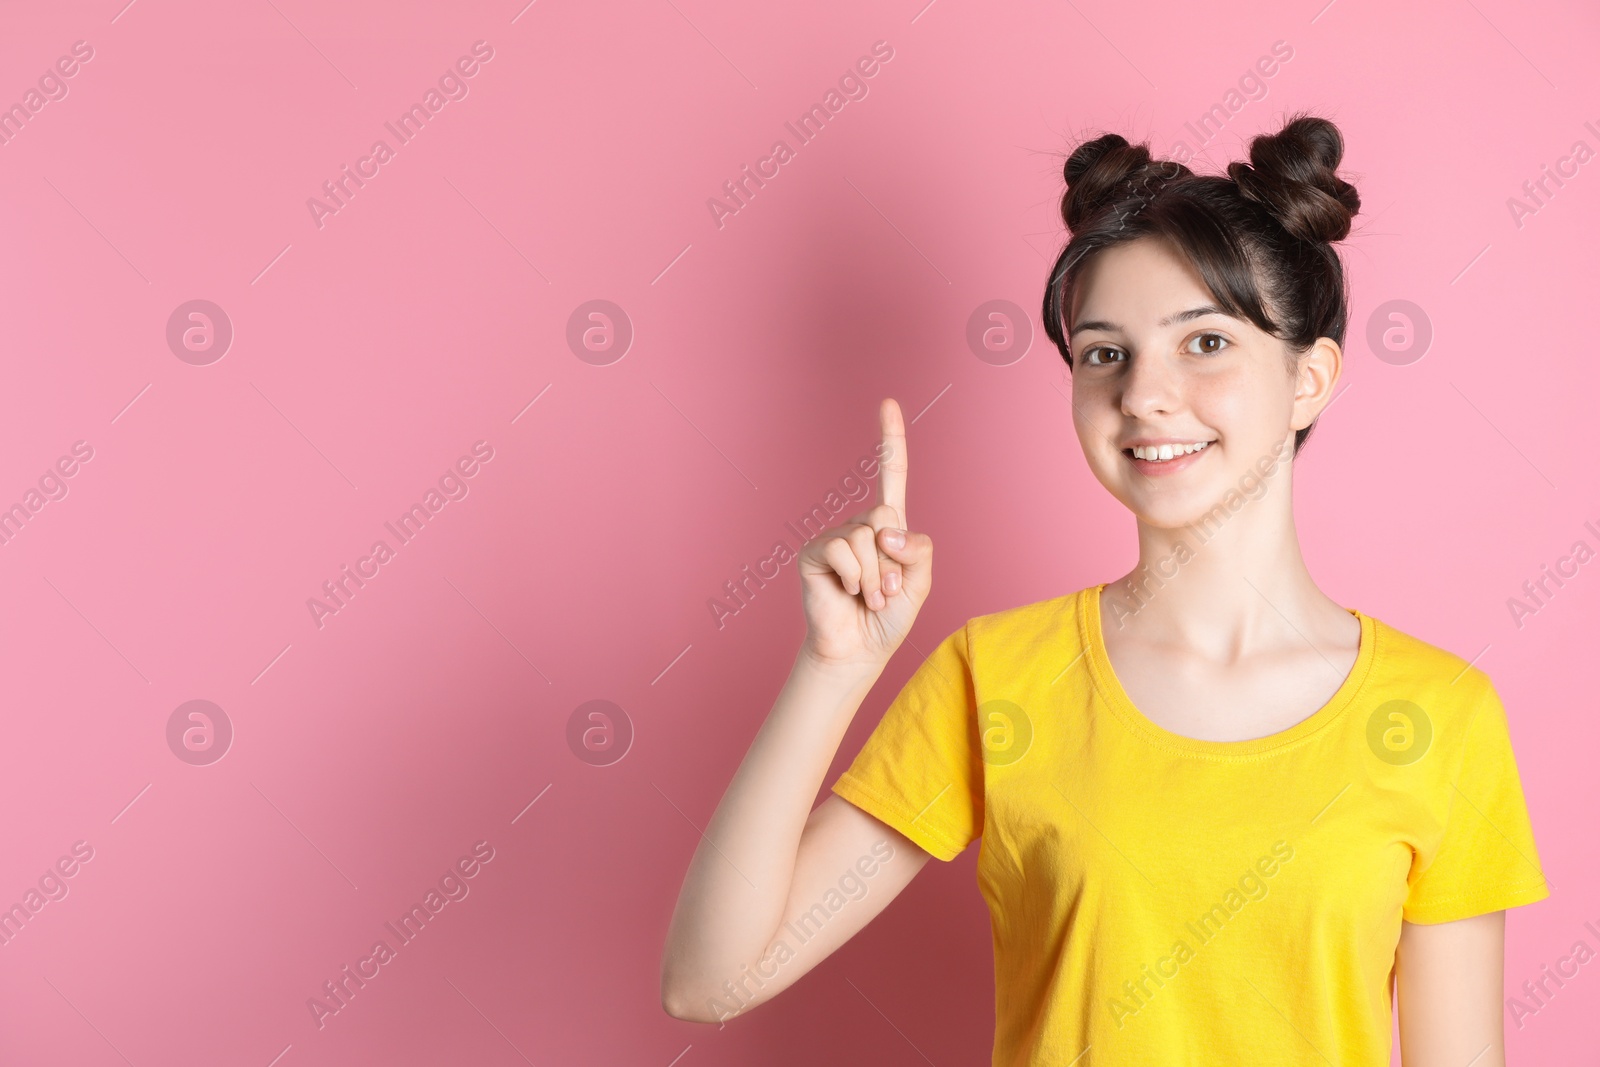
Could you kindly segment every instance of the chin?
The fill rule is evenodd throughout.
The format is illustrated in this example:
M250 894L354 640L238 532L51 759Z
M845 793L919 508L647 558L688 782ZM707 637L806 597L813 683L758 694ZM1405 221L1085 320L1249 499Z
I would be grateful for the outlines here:
M1193 525L1205 519L1225 497L1227 491L1207 484L1181 487L1139 487L1125 482L1113 494L1144 525L1155 528L1176 530Z
M1209 508L1201 505L1182 505L1174 503L1153 507L1140 507L1130 506L1129 509L1142 524L1151 528L1171 530L1180 530L1194 525L1205 517Z

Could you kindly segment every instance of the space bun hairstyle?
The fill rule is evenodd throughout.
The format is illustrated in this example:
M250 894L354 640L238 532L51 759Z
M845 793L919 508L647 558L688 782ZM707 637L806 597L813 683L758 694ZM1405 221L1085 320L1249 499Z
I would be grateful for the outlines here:
M1341 133L1330 120L1301 113L1292 116L1278 133L1257 135L1250 143L1249 160L1229 163L1226 175L1197 175L1180 161L1152 159L1147 144L1132 144L1115 132L1078 144L1064 164L1066 188L1059 207L1071 237L1052 268L1043 303L1044 330L1071 369L1074 363L1069 343L1074 287L1097 252L1144 236L1167 237L1194 265L1220 308L1283 340L1295 359L1323 336L1343 346L1348 316L1347 284L1341 260L1333 245L1347 236L1361 203L1355 188L1335 174L1345 151ZM1295 454L1313 429L1309 425L1296 433Z

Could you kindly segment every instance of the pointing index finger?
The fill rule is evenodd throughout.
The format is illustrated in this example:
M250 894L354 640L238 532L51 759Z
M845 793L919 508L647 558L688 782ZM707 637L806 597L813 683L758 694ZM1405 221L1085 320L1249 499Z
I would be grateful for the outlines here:
M880 475L878 489L878 503L893 507L898 515L901 529L906 529L906 507L907 455L904 419L898 403L893 398L886 398L881 402L879 415L880 419L881 441L879 448Z

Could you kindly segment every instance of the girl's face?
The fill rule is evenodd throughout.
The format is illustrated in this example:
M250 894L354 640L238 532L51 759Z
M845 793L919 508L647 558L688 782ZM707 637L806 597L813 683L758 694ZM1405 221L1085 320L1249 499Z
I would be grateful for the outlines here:
M1233 492L1254 499L1290 464L1295 431L1309 424L1330 398L1339 370L1340 352L1333 340L1321 338L1290 373L1287 346L1247 321L1218 311L1199 273L1165 239L1143 238L1099 252L1075 289L1071 336L1074 424L1088 462L1098 480L1145 524L1168 529L1195 524ZM1204 444L1198 451L1183 456L1185 448Z

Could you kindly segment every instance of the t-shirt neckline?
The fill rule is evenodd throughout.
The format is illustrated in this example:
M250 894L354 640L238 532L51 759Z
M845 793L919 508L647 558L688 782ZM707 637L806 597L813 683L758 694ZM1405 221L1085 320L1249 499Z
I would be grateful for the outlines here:
M1107 582L1080 590L1077 614L1082 645L1093 684L1116 716L1136 734L1159 746L1213 759L1249 758L1286 748L1328 727L1351 705L1365 685L1376 656L1377 625L1374 619L1354 608L1345 608L1360 621L1359 646L1355 664L1328 702L1310 716L1281 731L1263 737L1233 741L1216 741L1190 737L1168 730L1147 717L1134 704L1114 672L1104 643L1099 598Z

